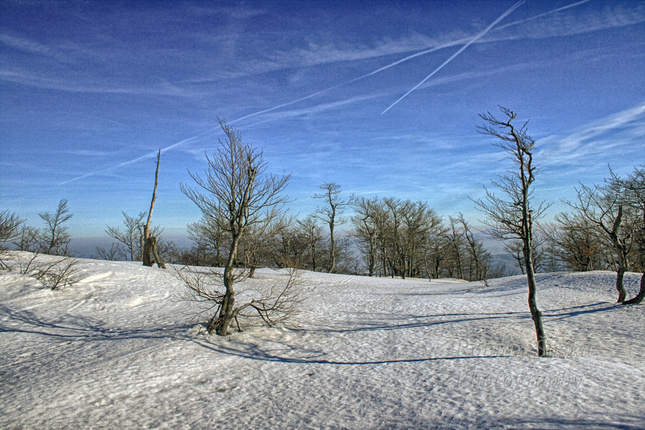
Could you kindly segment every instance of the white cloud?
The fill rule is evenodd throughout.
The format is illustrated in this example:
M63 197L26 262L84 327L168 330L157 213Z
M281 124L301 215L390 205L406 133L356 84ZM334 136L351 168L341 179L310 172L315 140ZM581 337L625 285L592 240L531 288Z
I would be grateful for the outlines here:
M587 157L602 154L615 153L618 149L641 145L645 136L645 101L635 106L587 125L565 137L552 136L542 139L541 144L547 147L540 152L540 158L544 160L542 164L552 166L571 163L576 164L582 162Z

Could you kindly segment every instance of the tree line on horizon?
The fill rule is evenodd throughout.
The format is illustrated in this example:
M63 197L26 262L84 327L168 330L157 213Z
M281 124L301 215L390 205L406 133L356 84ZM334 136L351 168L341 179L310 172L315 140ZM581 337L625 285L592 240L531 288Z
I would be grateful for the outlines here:
M264 267L295 267L306 270L388 277L455 278L471 281L489 279L510 274L506 266L495 266L493 256L477 237L492 231L475 231L461 213L454 217L442 218L426 202L405 200L394 197L366 197L344 196L340 184L329 182L320 185L320 192L311 196L322 201L316 211L301 218L283 213L266 220L265 224L251 228L240 243L240 253L234 264L251 268ZM645 221L645 166L639 166L623 179L612 171L603 184L590 186L579 184L574 202L568 201L571 211L558 213L554 222L539 224L534 233L533 252L536 272L611 270L617 272L617 287L620 302L626 299L622 278L626 271L645 271L643 228ZM62 199L54 211L38 213L45 226L38 228L26 225L20 217L7 209L0 212L0 243L13 249L68 257L71 238L67 225L72 216L66 199ZM170 263L200 266L222 267L227 258L228 239L218 220L204 217L186 226L192 246L184 249L162 238L163 228L151 225L149 235L157 237L159 253ZM105 233L115 241L109 248L97 247L94 258L109 260L144 261L146 210L134 215L122 212L123 220L121 226L107 226ZM504 241L505 250L517 263L523 275L521 240L509 239ZM353 217L344 216L348 208L353 210ZM349 224L350 230L338 230Z
M151 210L132 216L124 213L123 227L108 226L106 233L116 241L109 250L97 248L98 256L108 259L142 260L148 267L155 262L164 267L157 251L169 262L192 266L224 268L224 272L194 272L179 275L192 293L193 300L215 302L218 310L207 325L209 333L227 334L228 326L251 307L268 323L275 312L291 305L287 291L293 284L292 280L270 300L253 301L236 307L234 284L253 275L257 267L292 268L339 273L428 278L450 277L471 280L483 280L504 275L503 268L493 267L492 258L462 214L445 220L424 202L387 197L359 198L353 195L344 196L340 185L334 182L323 183L312 197L321 201L318 208L303 219L290 215L284 210L289 200L282 194L290 176L268 174L262 151L242 142L239 132L220 119L220 124L226 136L212 157L207 156L208 166L203 175L189 173L195 184L180 184L181 191L202 210L202 218L187 227L193 246L184 250L160 238L161 227L150 227L150 216L154 206L161 151L158 156ZM534 142L523 125L515 126L516 113L500 106L504 119L498 119L489 113L479 115L485 122L477 130L498 139L497 146L504 150L517 168L491 182L497 192L486 189L485 198L473 202L486 215L487 233L502 241L527 277L529 288L529 304L538 339L538 356L546 355L546 341L536 300L536 271L609 269L617 271L616 286L619 303L640 303L645 295L645 166L636 167L629 176L619 177L611 171L603 184L576 188L577 200L567 203L572 210L555 215L556 223L539 225L538 221L550 205L544 202L535 205L532 195L536 169L533 159ZM64 198L54 213L39 214L46 226L41 229L31 227L9 210L0 211L0 243L11 242L15 249L55 255L68 255L70 237L65 223L72 217ZM628 301L622 278L627 270L643 271L640 293ZM203 288L217 283L216 278L223 282L224 292ZM349 233L339 234L339 227L351 222ZM349 207L354 210L353 217L344 216Z

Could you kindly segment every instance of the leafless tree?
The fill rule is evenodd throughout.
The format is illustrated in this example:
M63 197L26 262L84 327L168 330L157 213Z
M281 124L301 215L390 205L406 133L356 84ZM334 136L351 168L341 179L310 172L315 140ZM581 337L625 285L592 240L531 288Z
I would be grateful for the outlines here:
M143 265L148 266L152 266L156 263L160 268L166 269L166 265L161 258L158 251L158 238L152 234L150 227L151 219L156 199L156 194L158 183L158 178L160 162L161 150L159 150L157 156L154 186L150 208L148 212L147 222L144 227L144 231L143 235L144 239L143 256Z
M247 305L235 306L235 283L247 275L234 269L241 241L248 229L255 225L262 224L279 215L288 198L280 196L287 184L290 175L276 175L266 173L267 164L264 160L262 152L243 142L238 131L226 124L224 120L219 120L220 125L225 135L225 140L220 139L217 151L210 157L206 155L208 166L203 177L190 173L198 187L190 187L184 184L180 185L182 192L198 206L206 218L218 222L221 229L229 235L229 249L222 277L224 292L210 294L207 298L215 304L216 311L207 324L208 333L215 332L219 335L226 335L230 324Z
M17 250L22 251L37 252L40 248L40 240L41 234L40 230L34 227L23 224L20 228L19 232L15 238L13 239L13 243Z
M299 233L307 249L303 258L303 267L316 271L320 269L319 263L321 259L321 253L323 249L323 234L322 227L317 222L317 218L311 214L303 219L297 221L299 228Z
M73 215L69 211L67 199L61 199L56 210L52 215L48 212L40 213L39 216L46 224L45 228L41 231L41 251L46 254L55 255L67 255L69 243L71 238L67 231L68 229L65 223L71 219Z
M9 210L5 210L0 213L0 244L11 241L17 237L19 233L19 228L25 221L14 213L10 213Z
M124 229L114 226L107 226L106 233L118 242L118 253L127 260L132 261L142 261L143 239L143 218L146 216L145 212L141 212L135 218L122 211L124 219L123 222Z
M359 248L366 262L368 274L372 275L378 272L387 276L416 277L428 275L429 270L428 257L429 249L434 243L439 231L442 231L441 218L423 202L397 199L392 197L382 198L375 198L369 199L358 199L355 204L355 215L352 219L354 227L354 235L358 240Z
M641 304L645 296L645 164L637 168L624 181L625 187L627 194L627 200L639 217L635 231L635 237L637 252L636 259L642 273L640 284L640 291L634 298L625 301L624 304Z
M34 266L33 276L40 281L43 285L52 290L58 290L64 287L72 286L80 280L78 273L80 269L77 259L70 257L63 257L65 258L41 262ZM35 258L39 255L35 253Z
M121 244L116 243L112 243L110 248L96 247L95 251L97 256L92 258L110 261L117 261L123 259L123 249L119 245Z
M115 226L107 226L106 230L106 234L117 241L114 249L107 249L97 248L98 255L112 255L116 259L123 259L129 261L143 261L143 251L145 246L144 229L143 219L147 217L147 212L141 212L136 216L131 216L122 211L123 219L123 223L121 227ZM162 232L161 227L155 226L150 228L149 235L159 238ZM158 239L158 246L161 246L162 240Z
M465 256L467 245L462 233L459 228L458 220L455 218L449 217L450 224L449 229L446 235L447 243L447 251L448 257L454 264L455 272L450 274L451 277L455 277L459 279L464 279L463 261L462 261Z
M244 303L236 306L231 317L231 322L235 320L238 331L242 331L239 317L246 318L259 317L268 327L273 327L279 324L285 324L288 320L298 313L298 306L304 298L301 283L300 272L295 268L283 269L284 280L271 283L265 281L249 286L242 277L237 279L237 294L243 294L247 299ZM176 275L186 286L186 292L182 297L186 300L196 302L207 305L203 312L218 314L221 309L227 293L221 289L223 274L216 269L186 266L181 269L175 271ZM209 334L213 332L207 323L206 328ZM215 333L220 334L216 329Z
M222 222L214 219L209 216L204 215L199 221L188 224L188 235L193 244L191 249L183 253L181 260L183 264L198 266L204 266L219 267L223 266L226 260L226 254L229 247L227 241L227 233L221 228Z
M623 182L612 173L611 179L607 180L603 186L595 186L591 187L583 185L576 189L577 193L577 202L566 202L577 212L576 216L583 218L599 229L608 240L613 248L616 266L616 289L618 293L617 303L623 303L626 298L626 291L624 285L624 274L629 268L630 263L629 258L633 243L634 221L633 212L626 202L626 192Z
M500 176L493 184L506 198L501 198L486 189L486 200L479 199L475 202L477 206L487 217L487 223L496 237L502 239L516 238L521 240L523 245L522 250L529 292L528 301L537 336L538 356L547 356L547 346L541 313L538 308L536 299L537 287L533 256L533 247L534 223L549 206L545 204L533 205L533 186L536 170L533 160L534 141L527 133L528 121L519 127L515 126L516 113L505 107L500 107L502 113L507 119L499 120L490 113L480 114L485 123L477 128L479 132L496 138L501 142L494 144L509 154L509 158L516 164L517 170L509 171L507 175Z
M354 235L358 240L359 248L365 259L369 277L374 276L378 262L378 228L376 222L377 214L379 210L378 203L378 198L375 197L371 199L361 198L356 200L355 205L355 216L351 218L354 226Z
M553 251L556 257L565 263L568 269L576 271L586 271L603 269L602 263L605 250L601 238L601 233L596 225L593 224L586 218L563 212L556 215L555 219L558 224L548 235L549 240L553 246Z
M3 261L2 257L6 249L4 244L13 240L19 235L19 228L25 221L14 213L10 213L9 210L5 210L0 213L0 269L8 269L8 266Z
M474 234L471 227L466 220L463 214L459 213L457 220L461 226L462 235L466 243L466 247L468 259L467 263L468 273L468 280L484 280L487 278L490 268L490 262L491 256L489 252L485 249L482 241L475 238Z
M342 188L339 184L332 182L327 182L318 187L324 192L314 194L313 198L324 200L324 205L319 207L315 213L318 218L329 226L330 236L329 264L328 269L329 274L335 272L337 260L337 250L336 243L335 228L345 222L345 219L341 217L345 209L353 204L354 196L350 194L349 198L345 199L340 196L342 192Z

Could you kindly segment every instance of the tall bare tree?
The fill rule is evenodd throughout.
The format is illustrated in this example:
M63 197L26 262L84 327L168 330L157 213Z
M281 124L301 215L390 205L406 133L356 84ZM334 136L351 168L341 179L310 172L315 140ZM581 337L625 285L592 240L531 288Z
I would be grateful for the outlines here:
M156 236L152 235L150 227L151 219L156 199L156 194L158 183L158 177L160 162L161 150L159 150L157 156L154 185L151 203L148 213L147 221L144 228L143 266L153 266L154 262L161 268L166 268L165 264L161 258L158 251L158 240Z
M533 245L534 223L549 206L545 204L533 205L533 186L536 170L533 160L534 141L527 132L528 121L517 128L513 122L518 115L508 108L500 107L501 112L507 118L500 120L488 112L479 116L486 122L477 128L479 132L497 138L500 142L494 144L506 152L515 164L517 169L499 177L493 184L506 198L501 198L486 189L486 200L480 199L474 202L487 218L487 222L495 236L501 239L519 238L523 245L522 250L529 292L528 301L537 336L538 356L547 356L546 337L542 320L542 315L537 305L536 295L537 291L533 255Z
M73 215L69 211L67 199L61 199L55 212L50 214L49 212L39 213L40 218L47 224L41 232L41 251L46 254L57 255L68 255L68 248L71 238L68 232L68 227L64 224L71 219Z
M342 188L339 184L332 182L320 184L319 188L324 192L314 194L313 198L319 199L323 200L325 204L317 209L316 216L329 226L330 236L330 251L328 272L332 274L335 270L337 261L337 252L335 232L335 228L339 225L343 224L345 220L342 216L345 208L352 205L355 196L351 195L346 200L339 195L342 193Z
M611 179L607 180L604 186L595 186L591 187L583 185L576 189L577 193L577 202L566 202L576 211L578 216L585 219L600 230L608 240L614 252L616 270L617 274L616 281L616 289L618 293L617 303L623 303L626 298L626 290L624 286L624 274L629 268L630 263L629 258L633 243L634 218L630 207L627 203L624 184L612 173Z
M351 218L354 226L354 235L358 240L360 250L366 260L368 272L368 276L374 276L377 267L378 259L378 228L376 223L377 213L379 209L378 204L378 198L367 199L363 197L359 199L355 202L355 216Z
M628 202L639 215L638 225L635 229L635 239L637 246L637 262L642 273L640 284L640 292L633 298L624 302L624 304L641 304L645 296L645 164L637 168L624 181L625 187L627 192Z
M217 151L210 157L206 155L208 166L203 177L190 173L198 187L191 187L180 183L181 191L198 206L206 218L218 222L220 228L230 236L229 249L223 275L224 293L209 293L211 299L216 305L217 310L207 323L207 330L222 335L227 335L230 324L242 310L251 305L249 303L235 307L235 283L246 275L235 271L235 263L242 238L250 227L265 223L279 214L288 199L281 195L287 184L290 175L274 175L266 172L267 166L262 152L247 144L243 143L239 132L226 124L225 120L218 120L225 135L225 140L220 139Z

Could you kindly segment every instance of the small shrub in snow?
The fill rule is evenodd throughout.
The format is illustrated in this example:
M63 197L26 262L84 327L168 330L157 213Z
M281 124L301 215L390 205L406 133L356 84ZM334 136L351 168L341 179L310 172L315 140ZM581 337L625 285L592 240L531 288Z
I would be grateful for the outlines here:
M9 269L13 270L17 269L21 274L35 278L48 288L52 290L57 290L64 287L73 285L79 281L78 273L80 269L79 264L77 259L69 257L60 258L52 257L45 257L38 253L35 253L25 258L25 254L18 254Z

